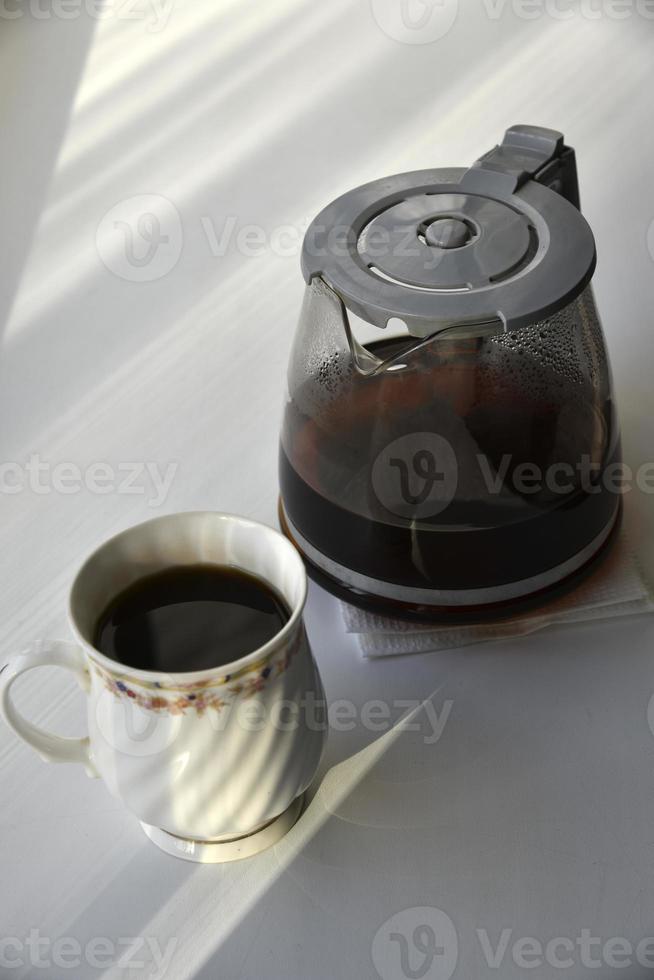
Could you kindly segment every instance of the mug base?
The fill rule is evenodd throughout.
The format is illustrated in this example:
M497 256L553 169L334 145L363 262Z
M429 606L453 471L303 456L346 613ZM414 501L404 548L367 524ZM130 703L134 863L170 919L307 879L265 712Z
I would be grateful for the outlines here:
M304 794L295 799L285 812L255 832L238 838L224 838L214 841L180 837L159 828L140 822L147 837L162 851L172 856L195 863L210 864L227 863L253 857L277 843L287 834L297 821L303 808Z

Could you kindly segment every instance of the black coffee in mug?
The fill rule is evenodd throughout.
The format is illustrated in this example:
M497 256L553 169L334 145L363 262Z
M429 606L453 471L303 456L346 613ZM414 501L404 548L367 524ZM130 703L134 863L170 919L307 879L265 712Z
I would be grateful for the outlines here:
M168 569L139 580L118 595L109 605L96 624L94 646L110 658L132 668L173 673L199 671L233 662L263 646L277 634L289 620L290 612L282 598L264 581L241 570L217 565L203 564Z

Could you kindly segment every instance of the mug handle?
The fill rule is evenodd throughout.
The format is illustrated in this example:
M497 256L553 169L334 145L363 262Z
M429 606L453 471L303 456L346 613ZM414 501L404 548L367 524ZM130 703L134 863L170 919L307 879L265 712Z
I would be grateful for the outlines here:
M93 778L99 775L92 760L89 737L73 738L52 734L36 726L24 718L17 710L11 695L11 689L16 679L26 672L40 667L51 666L63 667L72 671L83 690L88 693L90 689L90 676L79 647L72 644L60 641L42 645L37 650L20 655L8 662L0 671L0 710L5 720L17 735L35 750L44 761L55 763L79 763L83 765L88 775Z

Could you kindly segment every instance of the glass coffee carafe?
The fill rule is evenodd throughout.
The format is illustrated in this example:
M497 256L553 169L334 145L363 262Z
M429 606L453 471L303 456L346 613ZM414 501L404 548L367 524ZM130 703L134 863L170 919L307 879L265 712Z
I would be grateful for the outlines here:
M280 457L281 521L318 579L355 602L392 612L429 616L505 613L526 603L538 602L575 581L604 554L619 514L619 496L606 474L621 455L606 349L590 283L597 260L592 232L580 212L575 157L559 132L518 125L507 132L504 141L469 169L423 171L384 179L350 192L327 207L311 225L302 248L306 295L290 363Z

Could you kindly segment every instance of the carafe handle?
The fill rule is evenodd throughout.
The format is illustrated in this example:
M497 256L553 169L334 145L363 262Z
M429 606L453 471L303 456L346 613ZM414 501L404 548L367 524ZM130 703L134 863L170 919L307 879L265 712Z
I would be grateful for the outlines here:
M506 131L503 142L481 157L464 176L461 184L471 190L490 192L494 184L505 193L512 194L528 180L534 180L554 190L580 210L580 199L575 150L565 145L564 135L557 131L529 125L515 125Z

